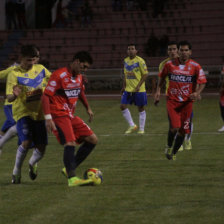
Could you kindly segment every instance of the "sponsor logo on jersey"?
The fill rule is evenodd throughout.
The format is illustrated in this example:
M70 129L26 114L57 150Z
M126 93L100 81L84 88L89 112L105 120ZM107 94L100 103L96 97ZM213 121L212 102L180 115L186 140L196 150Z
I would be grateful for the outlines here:
M51 86L55 87L57 85L56 81L51 81L50 84Z
M68 98L78 97L79 93L80 95L81 90L79 89L74 89L72 90L68 89L70 90L65 90L65 93Z
M56 91L55 90L55 88L50 86L47 86L46 89L52 92Z
M188 83L192 83L193 81L193 76L180 75L170 74L169 75L169 80L172 81L179 82Z
M67 74L68 73L64 72L60 75L60 78L64 78Z
M66 88L71 88L80 87L80 83L70 83L66 85Z

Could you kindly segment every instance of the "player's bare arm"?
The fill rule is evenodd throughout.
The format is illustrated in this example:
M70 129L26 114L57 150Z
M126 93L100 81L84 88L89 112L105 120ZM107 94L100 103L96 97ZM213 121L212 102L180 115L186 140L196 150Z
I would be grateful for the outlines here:
M86 109L87 113L89 116L89 121L90 123L93 119L93 115L94 115L88 103L84 90L82 90L79 96L79 98Z
M42 97L42 106L44 114L45 120L46 130L47 128L48 133L50 133L55 130L57 130L56 126L53 120L52 121L52 117L50 111L50 103L49 96L45 94L43 94Z
M146 80L148 76L148 74L146 74L142 76L141 79L135 89L135 92L139 92L139 90L141 86Z
M159 103L160 99L161 92L161 88L163 85L165 81L165 80L164 76L163 78L159 77L158 82L157 88L154 96L154 104L157 105Z
M198 86L196 90L196 91L191 94L190 94L189 98L192 100L196 101L196 100L200 99L200 95L202 91L205 87L205 86L204 82L203 84L198 84Z

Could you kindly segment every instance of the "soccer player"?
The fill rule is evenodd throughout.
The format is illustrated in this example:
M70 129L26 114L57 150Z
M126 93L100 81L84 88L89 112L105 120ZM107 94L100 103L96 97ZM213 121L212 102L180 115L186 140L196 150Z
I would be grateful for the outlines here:
M174 60L172 59L178 58L178 43L175 41L170 41L168 44L167 52L169 57L162 61L159 65L159 72L161 72L164 66L169 60ZM193 117L193 113L192 111L190 122L190 133L185 135L184 146L182 144L178 151L183 151L185 147L185 149L189 150L192 149L191 138L192 133L193 129L193 123L192 121ZM166 80L166 94L168 89L169 84L169 80L167 75ZM157 106L157 104L159 102L155 102ZM160 80L160 77L159 78ZM159 84L159 81L158 82Z
M2 153L2 149L5 143L12 138L17 135L16 123L14 119L13 120L12 109L12 102L8 102L7 98L5 101L4 107L4 111L6 118L6 120L3 125L0 133L0 154ZM0 71L0 78L3 79L7 79L9 73L15 69L15 68L20 65L16 62L14 62L11 66L4 70ZM35 63L37 64L39 60L39 48L34 45L32 46L37 49L37 55Z
M167 109L168 115L170 122L171 127L168 136L168 141L167 146L165 150L166 157L170 160L175 160L177 151L183 143L185 135L186 134L190 133L190 121L192 112L193 102L198 99L201 93L205 86L206 81L206 77L203 70L199 64L190 58L192 52L191 49L191 44L187 41L183 41L178 44L178 50L179 58L174 59L167 62L161 72L159 72L159 81L155 96L155 102L159 101L161 88L167 76L169 77L169 84L167 92Z
M224 82L223 80L222 86L220 90L220 98L219 102L221 115L223 121L224 123ZM220 132L224 132L224 125L219 129L217 130ZM224 74L224 70L223 68L223 72Z
M2 126L0 133L0 154L1 154L4 143L9 139L16 135L17 131L16 130L16 123L12 115L12 103L8 102L8 101L6 98L4 105L4 114L5 112L6 119ZM0 71L0 79L6 79L8 75L12 70L18 66L17 62L16 64L15 62L13 65L4 70Z
M36 179L37 175L37 162L43 157L47 143L47 133L41 103L41 96L44 89L51 74L43 65L35 64L39 53L37 49L32 45L25 45L21 47L21 60L19 66L9 73L7 80L6 93L8 102L13 102L12 110L14 119L17 123L16 124L19 140L22 143L18 146L12 177L12 184L19 184L21 181L21 170L23 162L30 147L33 144L35 148L29 161L29 175L32 180Z
M65 167L62 171L68 178L68 185L69 187L93 184L93 180L91 179L84 180L76 176L76 169L88 156L97 144L97 137L85 122L79 117L74 115L75 110L78 99L83 103L89 116L89 121L92 121L93 117L93 113L89 105L84 92L84 80L81 73L86 72L92 63L92 57L87 51L80 51L75 54L72 61L68 67L61 68L52 73L52 75L44 92L42 99L43 111L44 111L46 124L48 131L53 131L58 141L64 148L63 160ZM81 144L76 154L75 153L75 144Z
M138 134L144 134L145 123L146 119L146 114L145 107L147 104L147 97L145 85L145 81L148 75L148 70L145 61L141 57L137 56L136 44L129 44L127 50L128 57L124 58L124 75L122 93L120 109L121 109L123 116L128 123L129 127L125 133L125 134L129 134L136 130L137 130L137 126L134 122L132 118L131 114L128 108L128 104L134 104L138 107L139 115L139 129Z

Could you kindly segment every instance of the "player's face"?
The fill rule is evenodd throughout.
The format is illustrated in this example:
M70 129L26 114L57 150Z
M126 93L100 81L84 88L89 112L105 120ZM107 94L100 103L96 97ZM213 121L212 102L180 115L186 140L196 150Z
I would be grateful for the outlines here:
M192 52L190 51L192 50L190 50L188 45L182 45L184 46L180 46L179 49L178 53L179 53L180 60L184 62L188 60L190 57Z
M23 57L21 60L21 66L25 71L26 69L26 71L31 69L36 62L36 57Z
M127 53L130 58L134 58L136 56L137 52L137 51L134 45L130 45L132 46L128 46Z
M169 58L173 59L178 57L178 49L176 44L172 44L174 45L169 45L168 48L168 54Z
M40 59L40 55L39 50L36 57L35 56L36 59L35 64L39 64L38 63Z
M80 74L81 73L85 73L87 71L90 66L91 65L87 62L81 62L77 59L71 64L71 68L74 75Z
M90 65L88 62L80 62L80 69L81 73L84 73L89 69Z

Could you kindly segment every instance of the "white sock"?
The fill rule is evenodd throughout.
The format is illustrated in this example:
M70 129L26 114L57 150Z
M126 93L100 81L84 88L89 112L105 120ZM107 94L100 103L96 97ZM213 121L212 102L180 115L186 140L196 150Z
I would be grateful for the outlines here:
M24 160L26 156L28 150L24 149L22 145L20 145L17 150L16 159L13 171L13 175L21 175L21 168Z
M0 139L0 148L2 148L5 143L17 134L17 132L16 125L13 126L7 130L7 131Z
M139 112L139 129L140 131L144 131L146 118L146 114L145 110L141 112Z
M126 110L122 110L123 117L125 118L129 125L130 126L134 126L135 125L132 118L131 114L128 108L124 109Z
M32 167L33 166L40 160L41 160L44 154L40 152L36 147L33 151L33 153L29 161L29 163Z

